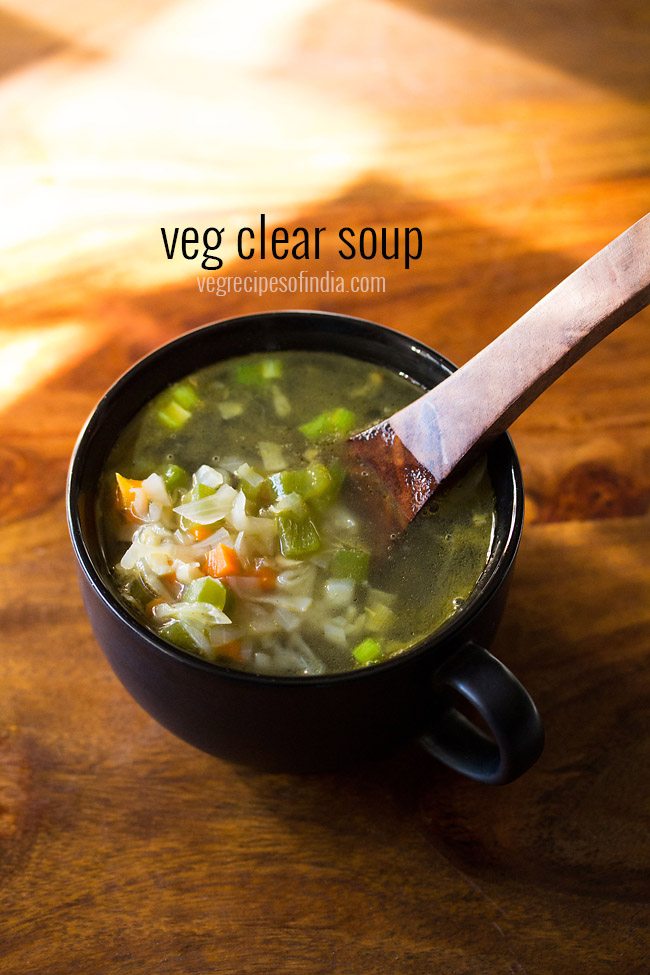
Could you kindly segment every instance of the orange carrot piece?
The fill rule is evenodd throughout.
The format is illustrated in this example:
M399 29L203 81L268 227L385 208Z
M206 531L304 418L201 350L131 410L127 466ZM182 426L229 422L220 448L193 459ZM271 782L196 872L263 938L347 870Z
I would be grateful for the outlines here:
M233 658L235 660L241 660L241 644L239 640L233 640L218 647L218 654L221 655Z
M116 472L117 492L118 503L125 510L130 510L131 505L135 499L135 489L142 487L142 480L131 479L127 478Z
M211 549L206 558L205 569L207 574L215 578L221 578L227 576L241 574L242 567L236 552L233 548L221 543Z
M187 532L198 542L203 541L211 535L214 529L210 526L197 524L192 524L187 528Z

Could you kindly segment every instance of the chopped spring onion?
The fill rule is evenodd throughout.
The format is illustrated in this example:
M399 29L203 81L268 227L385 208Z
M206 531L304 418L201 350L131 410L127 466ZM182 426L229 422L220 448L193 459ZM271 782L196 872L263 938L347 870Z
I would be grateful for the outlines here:
M157 415L162 424L172 431L180 430L190 418L191 412L180 405L179 403L172 401L158 411Z
M200 399L193 384L189 380L172 385L160 398L160 407L157 413L158 418L162 424L172 431L180 430L191 417L193 410L200 404Z
M378 641L372 637L368 637L352 649L352 654L358 664L363 665L375 662L381 659L382 655L382 648Z
M269 381L281 379L283 371L283 365L281 361L277 359L270 358L255 362L242 362L238 364L236 371L236 377L237 381L244 385L253 386L259 386Z
M302 424L299 429L308 440L317 442L344 439L353 429L356 423L356 416L354 412L344 407L340 407L329 411L325 411L306 423Z
M168 392L172 400L185 409L191 412L199 403L200 399L193 384L189 381L185 381L172 386Z

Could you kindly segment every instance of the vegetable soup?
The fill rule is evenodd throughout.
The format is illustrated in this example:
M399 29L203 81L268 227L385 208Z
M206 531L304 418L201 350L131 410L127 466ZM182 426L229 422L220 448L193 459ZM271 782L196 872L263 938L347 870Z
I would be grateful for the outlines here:
M252 355L216 363L167 388L141 410L116 441L103 473L98 505L104 551L117 595L141 621L174 646L216 663L262 674L309 675L346 671L380 662L409 649L456 613L476 585L490 552L494 519L494 495L484 460L440 490L401 536L382 551L373 551L372 499L364 511L347 499L344 471L335 444L400 409L423 392L419 385L382 367L335 353L287 351Z

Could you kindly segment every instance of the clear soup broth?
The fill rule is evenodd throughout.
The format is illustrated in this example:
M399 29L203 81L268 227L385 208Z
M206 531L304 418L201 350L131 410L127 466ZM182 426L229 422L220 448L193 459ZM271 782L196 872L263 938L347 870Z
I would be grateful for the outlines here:
M487 562L492 540L496 499L483 460L440 491L399 538L385 550L373 551L374 516L346 500L345 472L336 456L336 443L390 415L424 392L419 385L382 367L337 354L289 351L245 356L208 366L167 389L144 407L117 439L103 472L97 506L104 551L117 596L142 622L175 646L215 663L262 674L309 675L347 671L381 662L412 647L450 618L470 595Z

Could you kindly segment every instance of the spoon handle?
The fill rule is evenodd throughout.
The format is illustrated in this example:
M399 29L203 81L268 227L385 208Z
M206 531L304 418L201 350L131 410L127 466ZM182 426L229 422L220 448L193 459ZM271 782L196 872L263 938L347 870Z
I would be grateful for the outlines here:
M390 418L390 425L403 443L419 462L432 473L437 483L441 482L470 451L481 446L503 431L550 385L574 363L618 326L650 303L650 214L647 214L570 275L495 340L439 385Z

